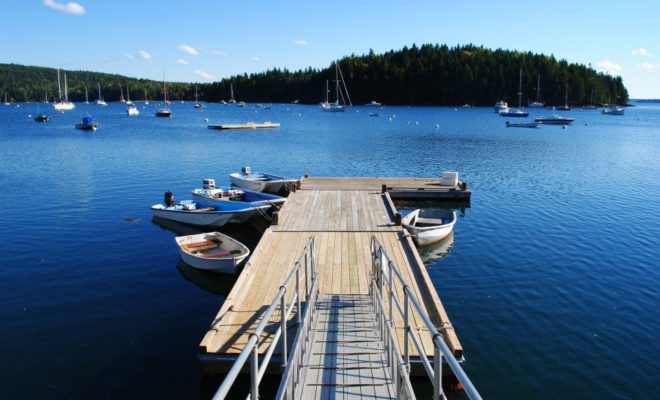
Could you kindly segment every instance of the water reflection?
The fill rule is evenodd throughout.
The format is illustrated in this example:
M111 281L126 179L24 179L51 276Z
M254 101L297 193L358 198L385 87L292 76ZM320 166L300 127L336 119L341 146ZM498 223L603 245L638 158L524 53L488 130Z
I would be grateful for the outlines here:
M448 256L454 247L454 232L452 231L448 236L441 240L435 243L430 244L425 246L418 247L418 251L423 262L427 266L434 261L442 259Z
M192 267L179 258L176 268L187 281L192 283L201 289L208 292L225 296L229 293L235 282L239 274L232 275L230 274L224 274L207 270L202 270Z

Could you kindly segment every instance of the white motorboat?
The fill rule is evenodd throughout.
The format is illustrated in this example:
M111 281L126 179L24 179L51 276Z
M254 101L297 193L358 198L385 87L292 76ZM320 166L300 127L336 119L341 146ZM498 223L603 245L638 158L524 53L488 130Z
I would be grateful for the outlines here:
M211 203L218 202L239 202L253 204L267 204L279 206L287 200L283 197L244 189L220 187L215 187L215 179L203 179L203 188L199 189L192 189L192 195L194 200L202 202L207 202Z
M452 231L457 219L455 211L425 210L416 209L412 212L402 219L402 224L411 235L416 244L420 246L436 242L448 236Z
M139 111L135 104L131 103L127 105L127 115L130 116L135 116L139 115Z
M235 273L238 267L250 254L250 250L244 245L238 241L228 236L218 232L205 233L176 237L175 240L179 247L182 260L187 264L193 267L204 270L209 270L228 274Z
M374 100L373 100L370 102L365 104L365 106L372 107L381 107L382 105L382 104Z
M201 226L206 226L221 227L229 223L241 223L246 221L252 217L259 215L270 207L269 205L254 205L243 203L229 202L209 204L190 200L185 200L176 203L172 201L164 204L158 204L151 207L152 212L155 217L187 224Z
M277 193L286 188L287 186L296 184L296 179L289 179L276 175L261 173L253 173L250 167L243 167L240 173L234 173L230 174L230 178L232 185L244 189L259 192Z
M501 100L497 102L496 103L494 107L495 113L499 113L498 114L503 111L507 111L509 110L508 103L502 100Z
M60 101L53 103L53 108L58 111L67 111L75 109L75 104L69 101L68 100L68 87L67 82L66 73L64 73L64 98L62 97L62 93L60 81L60 75L59 70L57 70L59 100Z
M625 109L622 107L616 105L612 105L612 106L606 108L602 110L602 114L607 115L612 115L623 116L624 114Z

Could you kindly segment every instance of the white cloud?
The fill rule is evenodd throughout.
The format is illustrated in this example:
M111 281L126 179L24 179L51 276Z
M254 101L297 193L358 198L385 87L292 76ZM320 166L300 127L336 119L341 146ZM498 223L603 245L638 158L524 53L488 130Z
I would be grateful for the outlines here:
M303 39L298 39L300 40L295 40L293 43L297 45L304 46L308 45L308 43L307 41Z
M602 60L604 61L597 62L596 65L597 69L598 69L603 72L613 75L620 75L623 68L622 66L613 62L609 60Z
M216 79L215 76L212 75L207 72L199 70L195 70L194 73L194 74L203 79L210 81L212 81Z
M631 53L634 56L641 56L654 57L654 54L650 53L649 51L643 48L637 48L639 49L632 50Z
M257 62L261 61L260 60L260 58L256 56L251 57L251 60Z
M149 60L153 58L152 54L144 50L139 50L139 55L142 59Z
M124 57L127 59L128 59L132 60L135 59L135 56L131 54L126 53L125 55L124 53Z
M178 64L187 65L189 65L189 62L186 60L182 58L179 58L177 61Z
M199 55L199 51L196 49L188 45L184 44L180 44L180 45L176 47L181 51L190 55L196 56Z
M211 54L215 56L226 56L227 54L227 53L221 50L217 49L211 51Z
M648 62L643 62L639 67L645 70L651 70L655 68L655 65L652 64Z
M53 0L43 0L43 4L48 7L63 13L78 15L82 15L86 13L84 7L79 4L74 2L70 2L65 4L61 3L58 3Z

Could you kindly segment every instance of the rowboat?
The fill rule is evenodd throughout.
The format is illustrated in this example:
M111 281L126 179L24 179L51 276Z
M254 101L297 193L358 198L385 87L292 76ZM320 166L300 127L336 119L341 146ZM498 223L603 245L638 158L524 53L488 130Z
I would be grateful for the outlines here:
M528 128L538 128L539 124L541 123L537 121L528 123L511 123L508 121L506 121L506 127Z
M215 187L215 179L203 179L203 188L193 189L192 194L194 200L201 202L213 203L218 202L240 202L254 204L279 205L283 204L286 199L282 197L270 194L262 193L245 189L230 188L224 187Z
M232 185L240 188L258 192L278 193L289 185L292 185L296 183L296 179L290 179L275 175L263 173L253 173L250 167L243 167L240 173L234 173L230 174L230 178Z
M412 212L402 219L402 224L411 235L416 244L420 246L436 242L446 237L451 233L456 222L456 214L454 211L424 210L417 209Z
M228 236L218 232L205 233L176 237L175 240L179 247L182 260L187 264L193 267L204 270L210 270L218 272L231 274L236 272L237 268L250 254L250 250L244 245L238 241Z
M211 204L192 200L186 200L178 202L174 202L171 192L166 192L166 200L164 204L157 204L151 207L153 216L164 219L192 225L203 226L221 227L229 223L242 223L257 215L264 213L271 206L267 205L253 205L248 203L230 202L215 203ZM168 194L172 197L167 201Z

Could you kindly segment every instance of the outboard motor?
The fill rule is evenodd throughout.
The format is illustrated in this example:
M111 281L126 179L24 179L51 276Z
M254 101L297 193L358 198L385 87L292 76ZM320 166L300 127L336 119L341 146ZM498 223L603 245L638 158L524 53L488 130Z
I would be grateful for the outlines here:
M174 197L174 196L172 192L168 190L164 195L164 202L167 207L170 207L174 205L175 204Z
M243 168L242 166L241 173L244 175L250 175L252 172L251 168L248 166L244 166Z

